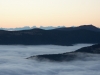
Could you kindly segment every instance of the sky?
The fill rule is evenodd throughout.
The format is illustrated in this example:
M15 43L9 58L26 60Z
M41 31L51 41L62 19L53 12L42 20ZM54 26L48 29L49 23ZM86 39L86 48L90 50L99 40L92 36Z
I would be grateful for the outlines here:
M39 27L40 26L67 26L65 27L73 26L77 26L87 24L92 24L98 27L100 27L100 0L0 0L0 27L9 28L21 27L26 26L31 26L29 27L35 26Z

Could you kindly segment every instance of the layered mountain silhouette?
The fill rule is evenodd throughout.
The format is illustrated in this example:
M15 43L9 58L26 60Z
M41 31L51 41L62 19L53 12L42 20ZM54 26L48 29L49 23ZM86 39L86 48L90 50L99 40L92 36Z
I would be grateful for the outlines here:
M100 31L100 28L98 28L92 25L81 25L83 26L73 27L65 27L54 29L56 30L60 30L69 31L82 29L94 31Z
M100 54L100 44L95 44L97 45L87 46L89 47L84 47L80 49L70 52L63 53L57 54L48 54L40 55L32 56L26 59L35 59L41 61L46 61L44 60L53 61L60 61L58 62L65 61L70 61L78 59L82 60L86 57L91 57L91 54Z
M82 26L76 27L69 30L67 30L68 28L64 30L64 29L61 28L60 30L58 29L49 30L45 30L37 28L28 30L14 31L10 31L0 30L0 44L3 45L14 45L18 44L27 45L51 45L49 44L56 45L71 45L79 43L100 43L100 33L99 31L100 29L94 26L90 25L84 25Z

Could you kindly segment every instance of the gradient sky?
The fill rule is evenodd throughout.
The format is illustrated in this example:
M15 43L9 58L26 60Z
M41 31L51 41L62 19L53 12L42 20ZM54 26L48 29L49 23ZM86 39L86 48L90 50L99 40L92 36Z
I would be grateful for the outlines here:
M92 24L98 27L100 27L100 0L0 0L0 27L4 27L9 28L17 27L30 26L30 27L35 25L36 26L61 26L63 25L68 27L71 26L76 26L86 24Z

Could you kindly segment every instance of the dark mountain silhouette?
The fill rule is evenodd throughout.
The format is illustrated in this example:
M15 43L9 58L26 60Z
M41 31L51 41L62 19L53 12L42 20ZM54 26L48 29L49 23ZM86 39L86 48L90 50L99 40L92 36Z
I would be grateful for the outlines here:
M100 44L95 44L97 45L94 45L86 47L81 48L73 52L78 52L91 53L96 54L100 54Z
M55 30L59 30L70 31L75 30L84 29L94 31L100 31L100 28L98 28L92 25L81 25L83 26L73 27L64 27L55 29Z
M40 61L48 60L51 61L60 61L58 62L65 61L70 61L78 59L82 60L86 57L90 57L90 55L88 55L88 53L93 54L100 54L100 44L95 44L97 45L87 46L89 47L84 47L75 51L71 52L62 53L58 54L48 54L40 55L32 56L26 59L36 59Z
M72 30L69 31L59 30L54 29L56 30L45 30L37 28L29 30L14 31L10 31L0 30L0 44L3 45L14 45L18 44L27 45L51 45L49 44L56 45L71 45L79 43L100 43L100 32L95 31L91 30L84 29ZM85 26L80 26L81 28ZM90 27L92 28L91 25Z

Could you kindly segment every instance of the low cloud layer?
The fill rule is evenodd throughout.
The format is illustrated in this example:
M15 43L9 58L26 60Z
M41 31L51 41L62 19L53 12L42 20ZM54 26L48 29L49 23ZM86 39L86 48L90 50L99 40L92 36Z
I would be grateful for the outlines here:
M48 45L32 46L26 46L20 45L22 46L18 45L16 46L11 45L9 46L5 45L1 45L0 48L0 75L67 75L65 74L70 75L100 75L100 55L90 55L92 54L88 55L91 57L85 58L87 60L79 60L68 62L62 62L56 63L58 62L49 62L45 61L43 62L39 62L35 60L31 60L25 59L25 58L35 55L41 54L45 54L60 53L73 51L82 47L92 45L90 44L77 44L79 45L71 46L62 46Z
M64 26L56 26L58 27L49 26L46 27L42 26L38 27L34 26L32 27L26 26L22 27L12 28L0 28L0 30L4 30L13 31L24 30L28 30L36 28L45 29L43 30L48 30L57 28L66 27Z

